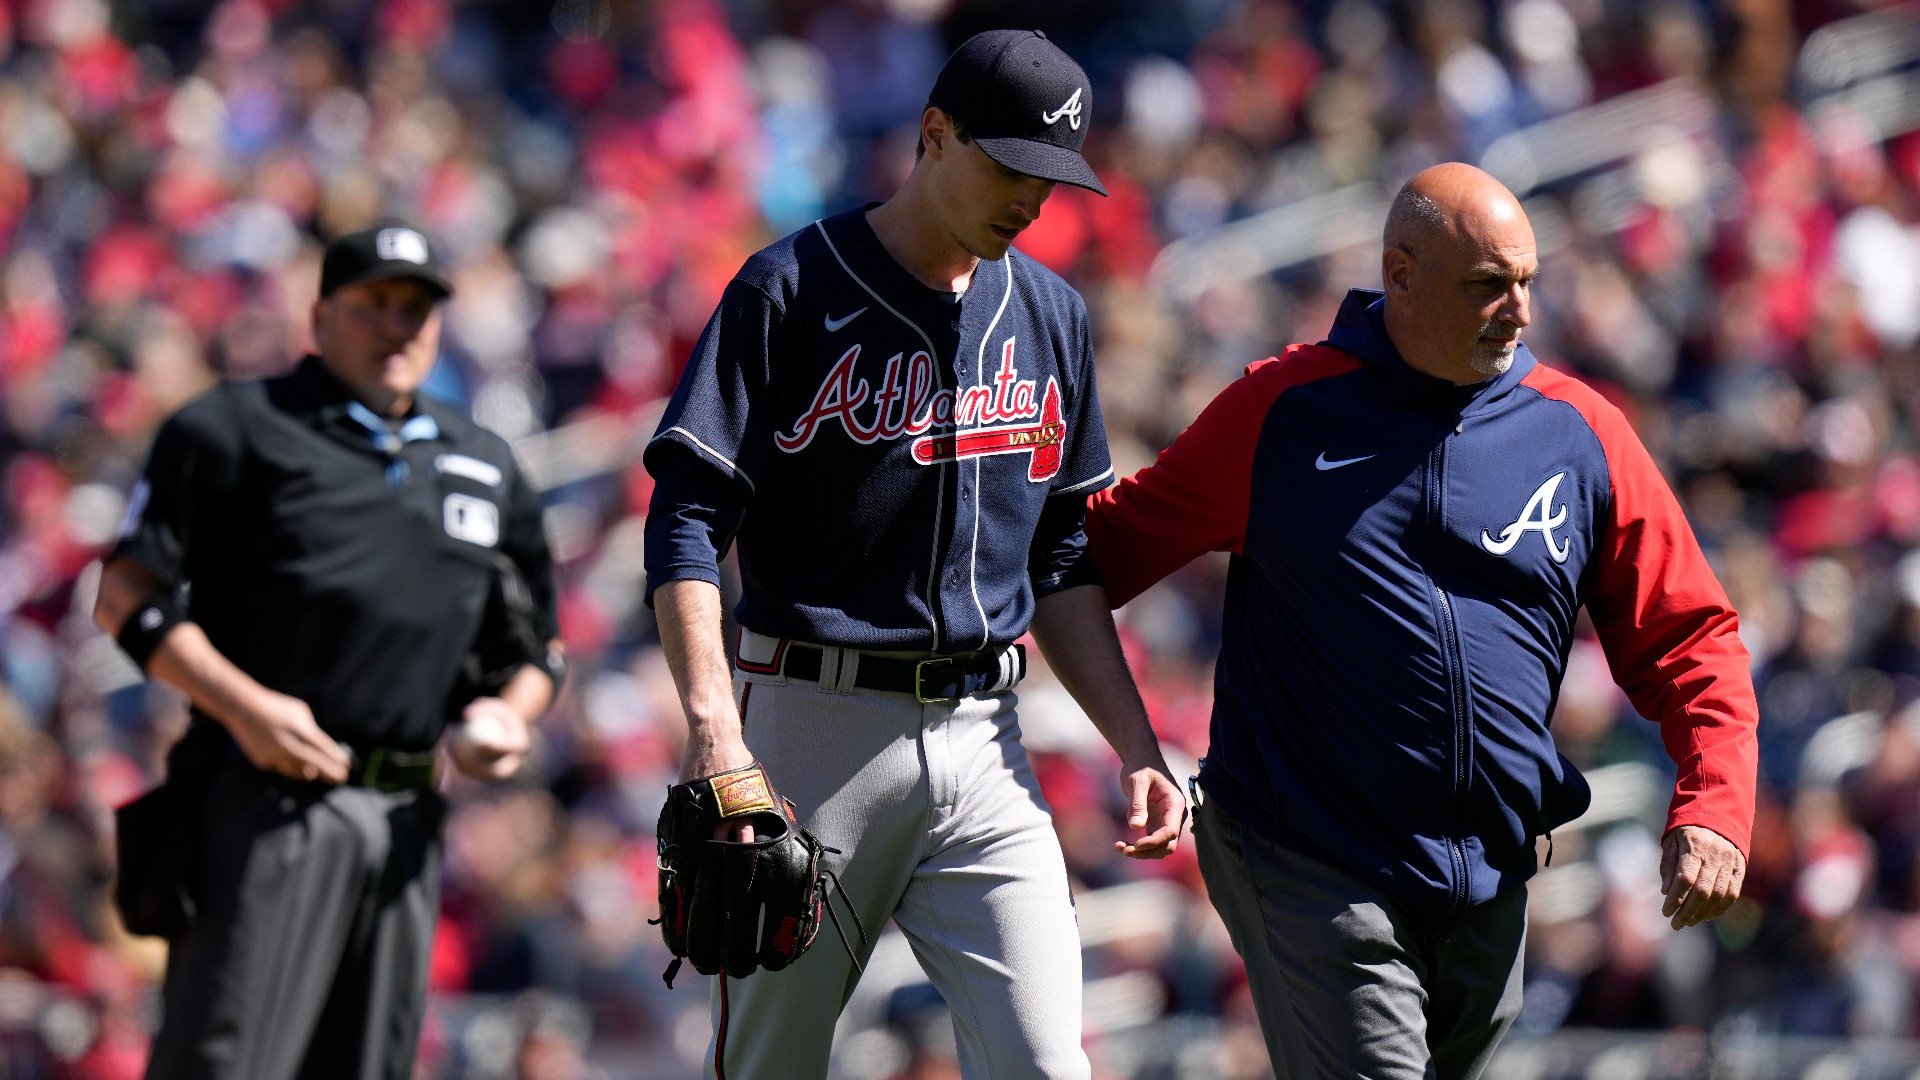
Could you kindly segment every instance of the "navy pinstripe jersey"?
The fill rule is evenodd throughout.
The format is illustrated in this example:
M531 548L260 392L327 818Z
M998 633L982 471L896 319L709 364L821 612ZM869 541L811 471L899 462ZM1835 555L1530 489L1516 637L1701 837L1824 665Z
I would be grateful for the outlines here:
M1085 496L1113 475L1095 389L1091 342L1084 302L1066 282L1017 251L980 265L959 299L921 284L887 254L859 209L816 222L752 256L733 279L695 349L644 457L656 484L645 531L649 591L674 578L718 581L717 560L737 538L744 593L736 613L742 625L765 634L851 647L955 652L1004 645L1026 632L1036 596L1096 578L1083 555Z

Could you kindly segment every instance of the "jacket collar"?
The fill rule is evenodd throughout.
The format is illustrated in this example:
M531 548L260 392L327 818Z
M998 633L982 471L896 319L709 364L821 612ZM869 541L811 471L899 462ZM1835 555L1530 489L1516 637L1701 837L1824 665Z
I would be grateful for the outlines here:
M1506 373L1480 383L1461 386L1414 369L1404 360L1390 338L1384 323L1385 296L1381 290L1352 288L1343 302L1327 339L1321 343L1357 357L1396 394L1414 400L1448 403L1465 415L1487 409L1521 383L1538 362L1524 342L1516 346L1514 361Z
M347 403L353 399L349 389L325 368L323 361L317 355L307 354L287 376L285 384L289 393L286 398L287 405L297 411L312 415L329 415L344 414Z
M349 388L328 371L318 355L306 355L284 381L288 394L283 400L290 411L303 415L322 430L353 444L391 455L406 442L441 438L441 428L435 418L422 410L422 395L415 393L412 407L403 422L396 428L390 426L369 408L353 397Z

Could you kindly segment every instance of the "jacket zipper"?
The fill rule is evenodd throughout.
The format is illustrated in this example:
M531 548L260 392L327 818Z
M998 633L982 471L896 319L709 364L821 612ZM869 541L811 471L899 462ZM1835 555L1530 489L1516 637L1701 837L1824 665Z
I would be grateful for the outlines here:
M1439 648L1448 674L1453 743L1453 764L1446 840L1454 877L1450 889L1451 912L1456 915L1464 908L1469 894L1469 871L1462 826L1471 779L1472 739L1472 716L1452 597L1440 586L1431 569L1428 576L1438 600L1441 619ZM1430 558L1437 559L1445 534L1442 502L1447 436L1445 432L1432 458L1429 471L1429 494L1430 534L1434 546Z

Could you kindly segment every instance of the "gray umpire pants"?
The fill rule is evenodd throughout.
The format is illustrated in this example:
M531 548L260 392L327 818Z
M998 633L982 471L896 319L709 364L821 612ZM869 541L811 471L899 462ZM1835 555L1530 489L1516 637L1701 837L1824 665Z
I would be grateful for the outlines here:
M428 961L436 919L443 800L432 790L388 793L362 788L298 784L260 771L231 755L214 769L204 809L194 925L185 936L172 942L163 989L163 1019L146 1072L148 1080L400 1080L410 1077L425 1008Z
M1092 1069L1080 1045L1082 976L1079 943L1063 855L1021 741L1012 692L923 705L910 695L855 689L858 654L831 648L822 669L841 673L836 685L737 672L747 744L820 842L845 854L826 857L872 936L892 917L952 1014L961 1074L969 1080L1086 1080ZM786 970L713 980L715 1041L706 1060L706 1076L723 1080L821 1080L827 1073L835 1023L859 976L832 925L827 924L808 953ZM742 655L771 640L749 634Z
M1520 1010L1527 890L1518 888L1468 910L1441 930L1421 933L1372 885L1338 867L1266 841L1210 802L1196 810L1195 828L1200 866L1211 897L1248 969L1249 986L1277 1079L1363 1077L1373 1080L1450 1080L1478 1077Z

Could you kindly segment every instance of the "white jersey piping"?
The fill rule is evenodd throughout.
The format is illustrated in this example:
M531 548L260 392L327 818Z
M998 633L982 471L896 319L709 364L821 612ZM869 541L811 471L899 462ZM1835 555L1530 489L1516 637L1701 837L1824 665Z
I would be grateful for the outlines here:
M1098 475L1085 481L1052 492L1051 496L1069 495L1086 489L1094 485L1110 479L1114 474L1114 469L1110 466L1104 471Z
M991 627L978 592L977 582L978 540L980 525L982 458L975 457L975 468L973 508L974 518L970 563L970 591L981 620L982 636L979 648L986 648L991 635ZM1013 257L1010 251L1002 260L1007 270L1006 285L1001 302L981 339L976 364L976 386L984 386L984 352L1010 300L1013 269ZM984 410L976 412L976 430L984 425ZM959 396L956 390L956 403Z
M673 433L677 433L682 436L696 448L716 460L746 483L750 491L757 490L749 475L734 462L708 445L684 427L674 426L656 436L652 441L658 441Z

